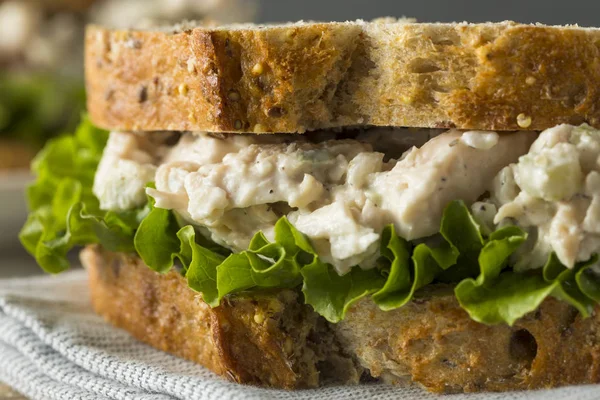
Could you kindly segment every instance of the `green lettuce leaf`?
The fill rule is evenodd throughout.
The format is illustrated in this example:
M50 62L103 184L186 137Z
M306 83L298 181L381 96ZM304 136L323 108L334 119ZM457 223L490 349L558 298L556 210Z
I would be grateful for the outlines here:
M312 263L302 268L301 273L304 280L302 290L306 303L312 306L315 311L333 323L343 320L350 306L360 299L379 290L384 285L385 279L376 269L364 270L359 267L354 267L347 274L340 276L331 265L321 262L317 256Z
M583 293L589 298L595 302L600 304L600 275L597 269L594 269L594 264L588 264L583 267L576 273L575 278L577 285L581 291Z
M478 270L477 258L483 247L484 243L480 228L463 201L451 201L444 210L440 228L440 234L448 244L440 248L433 254L438 264L444 271L439 273L435 278L439 281L449 283L455 283L467 277L477 276ZM440 253L445 255L444 258L440 258Z
M380 269L383 276L387 276L383 287L373 294L373 301L383 310L390 310L404 305L412 296L423 280L423 271L418 270L411 273L412 266L410 262L410 247L408 242L396 235L394 225L388 225L382 233L380 251L382 258L380 261Z
M293 288L299 286L302 282L300 271L303 266L303 259L308 260L307 256L317 257L312 247L304 235L297 231L286 218L282 217L275 225L275 242L271 243L260 231L254 236L247 251L230 255L222 264L217 267L217 285L220 299L229 294L256 288Z
M463 201L457 200L449 203L444 210L440 227L440 233L450 245L454 263L458 256L473 253L479 253L484 243L479 226L471 214L468 208Z
M101 243L108 249L114 251L133 251L133 234L144 214L137 211L118 213L101 211L97 200L92 192L93 179L104 146L108 137L108 133L96 128L85 118L74 136L65 136L51 140L45 148L34 160L32 167L37 176L36 181L29 187L27 192L30 214L19 236L22 243L26 250L35 257L39 265L46 271L52 273L62 272L70 267L66 256L70 249L78 245Z
M554 253L550 256L543 270L543 274L544 280L553 288L552 295L555 297L570 304L577 309L585 317L590 316L595 302L593 295L588 296L584 290L589 286L580 286L577 281L577 276L588 270L597 263L597 256L593 256L589 261L577 263L573 269L569 269L562 265Z
M180 228L181 223L170 210L156 208L154 199L149 196L149 212L139 225L134 237L135 250L147 266L160 273L167 273L179 260L182 274L186 277L189 287L202 294L203 299L211 306L217 306L219 302L217 287L217 266L223 263L225 256L220 252L216 252L199 244L207 241L202 236L196 232L193 226L187 225Z
M78 78L63 76L46 72L20 71L2 69L0 73L0 136L24 142L34 149L41 147L47 139L63 132L72 130L76 126L80 114L85 108L85 90L83 82Z
M551 254L542 271L536 270L526 273L520 273L510 270L502 272L506 267L508 258L526 238L526 234L515 227L505 227L491 234L489 240L479 256L481 272L477 279L465 279L456 286L455 293L460 304L470 315L476 321L488 324L506 323L512 325L516 320L533 311L549 296L554 296L574 306L585 317L589 316L595 302L594 295L597 291L598 285L578 282L577 277L581 282L581 276L597 262L597 257L576 265L572 270L562 265L555 254Z
M531 278L522 276L514 277L511 273L500 276L502 271L506 266L510 255L526 240L526 233L515 227L507 227L493 233L479 255L478 259L480 274L476 279L466 278L455 287L455 294L460 304L470 315L476 321L491 324L505 322L511 324L517 319L529 311L532 306L536 306L550 293L543 290L543 280L536 276ZM522 278L520 289L515 292L513 288Z
M155 271L162 273L168 272L173 265L176 258L183 255L185 250L185 261L191 261L191 253L190 249L182 249L183 243L178 236L179 226L173 214L170 210L162 209L154 207L154 201L149 195L149 202L150 210L146 217L142 220L134 236L134 247L140 257L148 267Z
M226 259L223 255L212 251L198 244L196 238L198 236L192 226L189 225L182 228L177 234L181 244L181 251L178 257L184 265L184 272L189 286L194 290L201 293L204 300L212 307L218 306L220 300L217 285L217 268Z
M387 311L401 307L411 300L417 290L429 284L447 268L456 263L457 255L455 248L448 242L444 240L439 246L434 247L421 243L414 248L411 256L409 243L396 235L394 227L390 224L383 232L380 252L383 260L380 260L380 270L383 276L387 277L382 288L372 295L373 300L382 310Z
M382 310L387 311L403 306L412 299L416 291L436 280L456 280L467 271L472 270L472 258L480 251L483 241L479 228L463 201L452 201L445 209L441 223L440 234L435 240L419 244L410 252L410 246L405 240L397 236L393 225L388 226L383 230L380 250L382 257L380 270L387 278L383 287L372 295L373 300Z
M512 325L516 320L537 308L546 297L552 293L552 289L539 275L525 276L511 272L506 272L499 275L498 279L487 285L478 286L472 278L461 282L454 290L460 304L469 314L473 320L487 324L494 324L505 323Z

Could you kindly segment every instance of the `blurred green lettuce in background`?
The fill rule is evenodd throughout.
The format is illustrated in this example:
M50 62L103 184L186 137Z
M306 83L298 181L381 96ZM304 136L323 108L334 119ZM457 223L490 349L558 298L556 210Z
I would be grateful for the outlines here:
M84 86L80 78L65 77L50 73L34 72L0 71L0 140L17 140L29 146L34 150L40 149L47 139L58 134L71 131L77 126L81 113L85 107L85 93Z

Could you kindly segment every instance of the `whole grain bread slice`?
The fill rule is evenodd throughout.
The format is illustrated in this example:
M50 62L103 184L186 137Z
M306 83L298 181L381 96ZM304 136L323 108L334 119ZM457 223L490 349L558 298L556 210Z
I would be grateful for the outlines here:
M600 128L600 29L571 26L525 25L511 22L476 24L420 23L382 19L373 22L301 23L273 26L248 25L208 28L188 23L168 30L146 31L109 29L97 26L88 27L86 37L86 75L89 112L94 123L103 128L125 130L181 130L223 132L302 132L306 130L357 125L425 127L451 127L488 130L545 129L560 123L587 123Z
M326 382L358 383L362 373L396 384L416 383L433 392L453 392L498 391L541 388L600 382L600 317L596 311L591 318L582 319L573 307L554 299L547 299L538 310L521 319L512 327L504 325L488 326L474 322L458 304L450 287L433 285L404 307L390 312L381 311L367 298L351 307L346 320L338 324L328 324L307 306L301 304L298 293L288 290L230 296L221 306L210 309L176 271L161 275L152 271L137 257L104 251L99 247L88 247L82 253L82 261L89 271L92 302L96 311L111 323L127 330L135 337L157 348L194 361L233 381L283 388L315 387Z
M340 349L331 330L319 316L298 302L296 291L287 290L264 293L258 296L233 296L215 308L210 308L197 293L189 289L184 278L175 271L163 275L153 272L138 258L124 254L111 253L96 247L87 247L81 254L81 260L88 270L92 301L95 311L114 325L125 329L138 339L162 350L196 362L232 381L290 389L316 386L324 382L358 383L363 368Z
M519 320L511 327L507 325L486 325L473 321L459 305L451 288L442 285L430 287L405 307L384 313L370 300L360 301L348 314L347 319L332 328L345 351L356 356L360 362L372 375L390 383L416 382L433 392L447 393L541 389L578 384L600 383L600 319L597 308L592 317L585 319L571 306L554 298L548 298L538 309Z

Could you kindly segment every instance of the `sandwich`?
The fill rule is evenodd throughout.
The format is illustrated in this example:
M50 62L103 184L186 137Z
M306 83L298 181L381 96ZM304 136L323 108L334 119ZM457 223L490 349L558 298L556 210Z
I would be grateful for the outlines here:
M288 389L379 381L401 385L417 384L430 391L443 393L534 389L600 382L600 268L600 184L599 31L575 26L526 25L510 22L478 24L429 24L387 18L371 22L303 23L267 26L241 25L206 27L188 22L173 27L148 30L121 30L89 25L85 39L85 67L88 113L73 135L52 139L31 164L38 178L27 191L31 213L20 234L21 242L46 272L57 273L69 269L68 251L82 245L80 260L89 273L92 306L100 316L152 346L193 361L232 381Z

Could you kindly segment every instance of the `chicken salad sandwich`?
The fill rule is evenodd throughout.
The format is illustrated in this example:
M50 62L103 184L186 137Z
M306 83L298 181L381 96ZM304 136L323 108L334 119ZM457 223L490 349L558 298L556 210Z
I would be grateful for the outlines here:
M515 24L426 24L384 18L372 22L304 23L268 26L242 25L208 28L191 23L155 30L122 30L93 26L87 28L85 57L88 114L74 134L53 139L32 162L37 181L27 190L31 213L19 238L45 271L56 273L69 269L67 254L74 246L85 246L80 259L89 272L92 302L96 312L144 342L196 362L233 381L290 389L317 386L332 382L353 384L374 378L397 384L417 383L434 392L502 391L598 382L600 276L596 258L600 245L600 128L597 108L596 29Z

